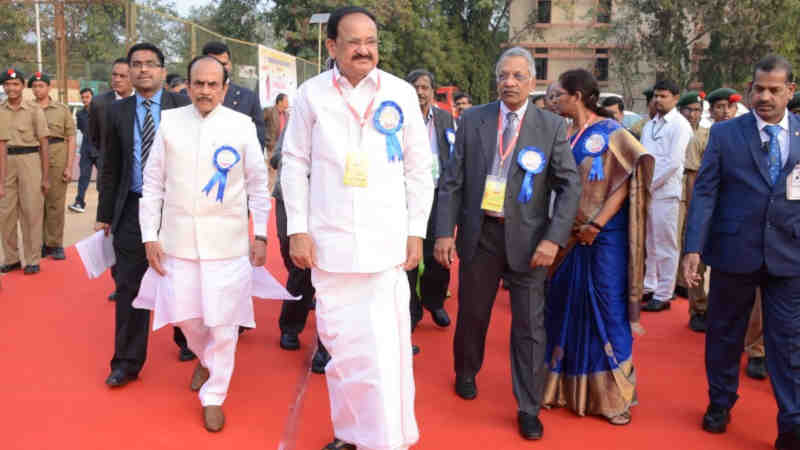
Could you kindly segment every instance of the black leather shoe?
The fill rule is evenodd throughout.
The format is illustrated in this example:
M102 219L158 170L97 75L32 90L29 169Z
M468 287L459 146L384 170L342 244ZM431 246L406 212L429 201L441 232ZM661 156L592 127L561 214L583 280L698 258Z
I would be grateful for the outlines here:
M420 347L417 345L412 345L412 355L414 356L418 355L421 351Z
M700 314L695 314L691 316L689 323L689 328L693 331L700 333L706 333L706 318L704 313L698 313Z
M63 247L51 247L49 253L52 259L55 260L65 260L66 258Z
M675 295L679 297L688 298L688 289L685 287L676 285L674 292Z
M534 416L520 411L518 414L518 419L519 431L522 437L528 440L538 440L542 438L543 434L543 425L537 416Z
M311 369L313 373L324 374L326 366L331 358L325 347L319 344L315 353L312 360L312 365Z
M117 295L117 291L113 291L108 297L108 301L112 301L112 302L116 300Z
M178 358L179 356L179 361L183 362L190 361L196 359L196 356L189 348L185 347L181 347L179 350Z
M300 346L300 342L297 334L291 333L282 333L280 337L280 342L279 344L282 349L287 350L299 350Z
M4 266L0 267L0 272L5 273L6 273L10 272L14 270L18 270L22 268L21 262L18 261L18 262L10 264L2 265Z
M775 445L776 450L800 450L800 426L795 426L792 430L788 432L780 433L776 440Z
M646 304L642 306L642 310L650 312L658 312L670 309L671 307L671 302L668 301L664 302L653 299L650 299Z
M113 369L108 377L105 382L108 386L113 387L121 387L138 378L136 374L130 374L125 371L121 369Z
M727 424L730 422L730 410L726 408L714 404L710 404L703 418L702 427L705 431L718 434L726 431Z
M754 379L762 380L767 378L767 371L765 357L749 357L746 372L747 376Z
M464 376L456 375L455 388L457 395L462 398L466 400L471 400L476 398L477 394L477 387L474 376Z
M335 437L334 441L325 446L322 450L356 450L356 446L352 444L347 443L336 438Z
M653 299L654 295L653 293L645 293L642 298L642 303L648 303Z
M441 327L447 327L452 323L447 312L444 308L440 308L432 311L431 312L432 317L435 324Z
M40 267L37 263L37 265L29 265L25 266L23 273L26 275L30 275L39 273L40 271Z
M41 254L42 258L43 258L49 255L51 251L51 248L47 246L43 245L42 247Z

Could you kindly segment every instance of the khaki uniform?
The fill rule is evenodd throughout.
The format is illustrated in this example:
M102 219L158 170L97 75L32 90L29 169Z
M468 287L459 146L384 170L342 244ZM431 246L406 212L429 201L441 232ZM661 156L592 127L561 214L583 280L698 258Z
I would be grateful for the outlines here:
M5 100L0 106L0 123L7 124L8 136L7 146L8 152L5 186L6 195L0 201L0 229L5 260L4 264L13 264L21 261L19 253L17 231L17 221L21 224L23 239L23 255L25 259L25 265L38 265L41 256L43 212L44 198L41 191L41 161L38 150L40 137L48 137L49 131L44 113L34 102L24 101L18 110L13 110Z
M75 122L70 111L66 105L51 100L48 106L44 110L49 130L49 177L50 187L45 198L44 209L43 242L47 247L62 247L65 216L67 182L63 178L63 174L69 159L68 140L76 135L76 129Z

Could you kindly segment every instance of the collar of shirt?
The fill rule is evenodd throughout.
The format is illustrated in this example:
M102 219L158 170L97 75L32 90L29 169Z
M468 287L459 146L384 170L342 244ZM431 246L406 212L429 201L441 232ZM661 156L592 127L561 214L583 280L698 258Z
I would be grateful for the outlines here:
M152 104L151 103L151 108L156 105L161 106L161 100L163 89L159 89L150 99ZM145 98L137 92L136 94L136 105L137 109L142 107Z
M528 105L527 99L521 107L514 111L511 111L506 104L502 101L500 101L501 121L501 129L505 129L507 122L507 116L509 112L516 112L518 120L522 120L525 115Z
M333 75L343 90L354 89L364 85L362 84L366 81L371 81L374 86L377 86L378 80L378 71L377 67L368 73L356 86L352 86L348 79L342 75L340 71L338 70L338 66L334 66L333 71ZM331 85L333 85L333 76L331 79Z
M425 123L428 124L430 123L433 118L434 114L434 110L435 106L431 104L429 107L428 113L424 119Z
M658 115L658 114L651 119L651 122L658 122L662 120L662 118L664 122L671 122L675 120L675 116L680 114L677 109L678 108L674 108L669 111L669 112L662 116L663 115Z
M201 121L211 119L217 114L220 109L224 107L221 102L204 117L196 107L196 106L192 105L192 114L194 118Z
M30 109L33 105L27 101L23 99L20 103L20 109L24 109L26 110ZM0 105L11 111L15 111L14 110L9 103L7 99L0 104Z
M781 121L777 125L781 127L782 132L789 132L789 114L788 110L786 110ZM764 128L770 124L766 122L754 111L753 113L756 118L757 125L757 129L761 132L762 135L766 135ZM767 134L767 141L769 138Z

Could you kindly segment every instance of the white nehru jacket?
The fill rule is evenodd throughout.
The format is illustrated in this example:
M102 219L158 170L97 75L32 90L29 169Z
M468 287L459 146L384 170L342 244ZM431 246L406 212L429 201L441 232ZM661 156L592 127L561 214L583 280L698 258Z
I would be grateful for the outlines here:
M163 111L160 124L143 175L144 182L140 208L140 223L143 242L160 241L167 255L190 260L218 260L249 255L248 208L252 212L255 235L266 236L268 215L270 206L267 185L267 170L255 129L250 117L220 105L203 118L192 104L184 107ZM228 170L223 202L217 201L218 183L207 194L202 190L218 171L213 162L215 151L222 146L234 147L242 159Z
M287 234L310 233L316 246L317 268L328 272L351 273L374 273L383 271L403 263L406 258L407 236L425 237L433 196L432 157L426 128L413 87L405 81L376 68L354 87L333 68L307 81L298 89L293 112L288 122L283 148L281 185L287 212ZM389 162L387 155L386 136L378 131L373 124L374 113L383 101L393 101L400 107L404 116L404 125L397 135L403 154L403 162ZM367 187L351 187L343 184L347 154L351 151L367 152L369 162ZM362 119L374 95L373 108L363 128L347 106L345 97ZM340 84L343 97L333 83L334 75Z

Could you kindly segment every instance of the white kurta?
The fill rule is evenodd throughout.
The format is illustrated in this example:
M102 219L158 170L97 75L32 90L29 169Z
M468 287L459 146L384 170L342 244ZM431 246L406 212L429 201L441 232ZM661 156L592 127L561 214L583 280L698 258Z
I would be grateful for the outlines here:
M354 87L334 69L309 80L300 87L284 138L281 183L287 214L287 234L310 233L316 247L316 268L311 272L317 299L316 319L320 338L333 357L326 368L334 433L337 438L356 445L359 450L395 450L407 448L419 439L414 412L414 394L409 309L410 295L406 274L399 266L406 260L407 236L425 237L433 197L432 158L427 132L413 87L397 77L376 69ZM392 101L401 107L405 120L398 137L403 153L403 162L388 161L386 138L372 125L373 115L383 101ZM353 187L343 184L347 154L351 151L367 151L369 163L367 187ZM346 99L362 118L374 96L374 105L363 127L349 109ZM334 75L341 85L342 95L333 84Z

